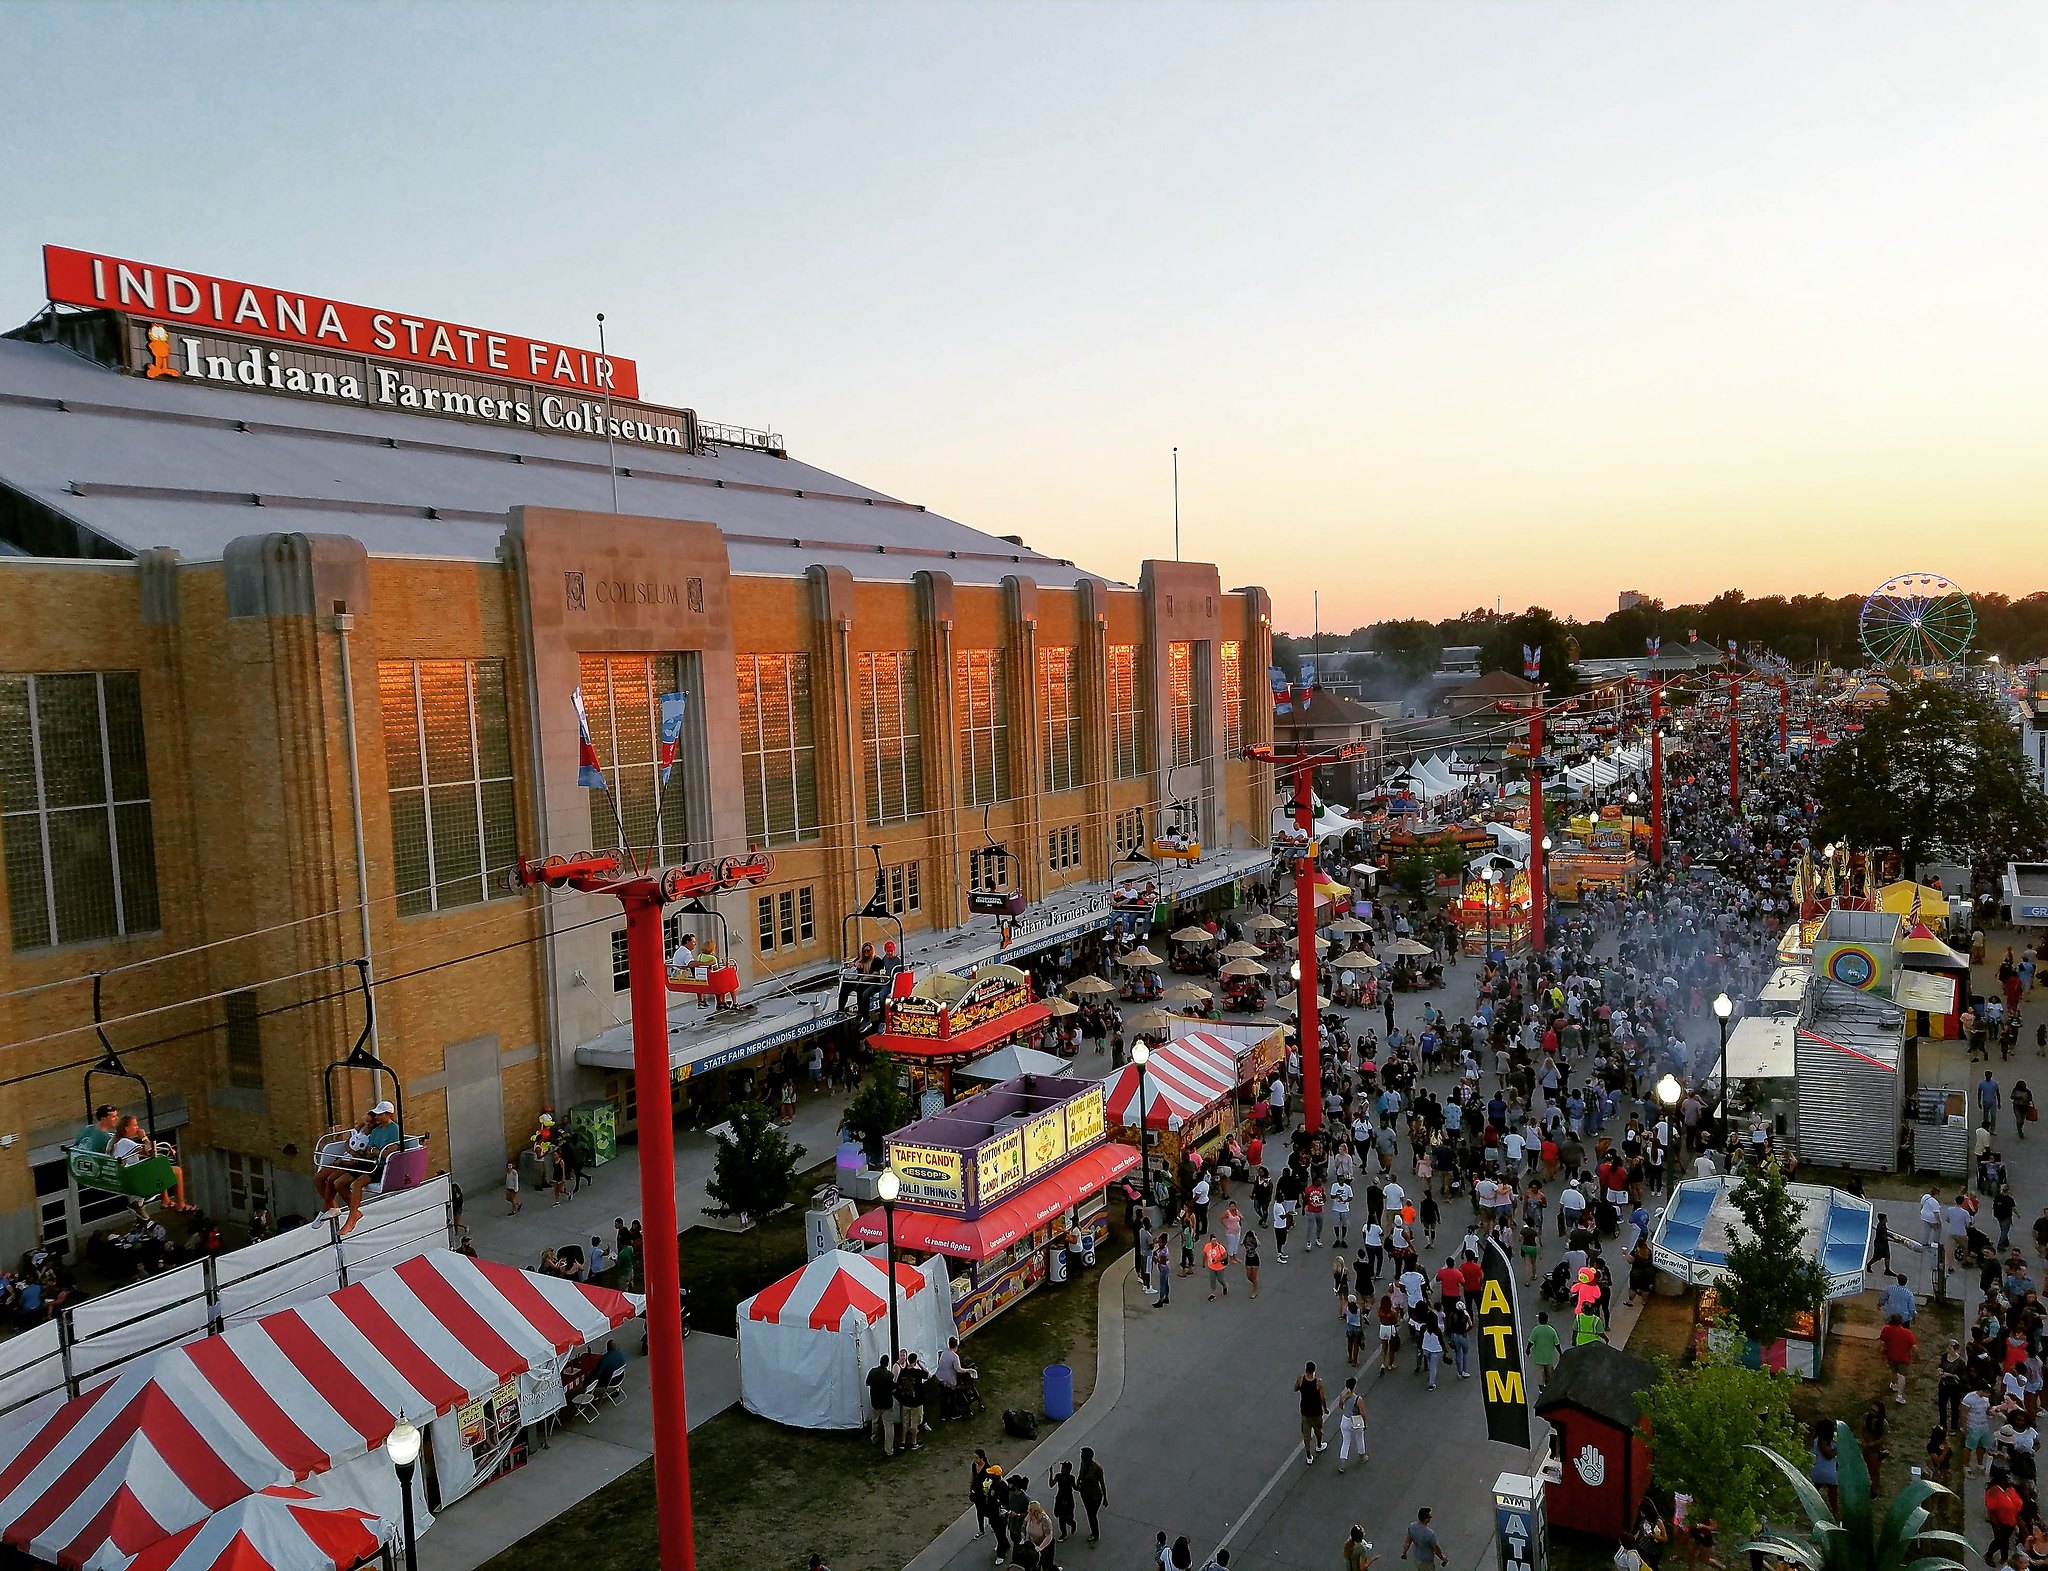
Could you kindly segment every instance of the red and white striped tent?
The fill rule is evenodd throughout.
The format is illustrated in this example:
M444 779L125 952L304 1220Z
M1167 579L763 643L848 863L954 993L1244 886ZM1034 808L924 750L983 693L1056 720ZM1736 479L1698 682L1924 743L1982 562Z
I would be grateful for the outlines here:
M1147 1129L1165 1130L1175 1118L1184 1124L1231 1096L1237 1084L1241 1045L1209 1033L1191 1032L1152 1049L1143 1073L1144 1093L1143 1124ZM1113 1127L1135 1127L1139 1122L1138 1100L1140 1080L1138 1066L1126 1064L1106 1084L1104 1100L1106 1121Z
M372 1512L322 1498L297 1487L283 1486L258 1492L203 1521L153 1544L136 1557L126 1571L302 1571L306 1569L349 1571L376 1553L393 1533L393 1526Z
M401 1411L421 1426L520 1375L554 1369L558 1358L634 1317L639 1304L627 1295L436 1250L320 1298L124 1365L108 1381L66 1402L44 1421L0 1424L0 1541L70 1571L122 1571L133 1555L270 1487L293 1484L361 1457L384 1442Z
M742 1404L759 1415L801 1428L858 1428L867 1420L865 1372L890 1351L888 1317L890 1282L881 1257L836 1250L827 1252L739 1305L737 1313ZM898 1344L932 1370L949 1337L956 1334L950 1282L944 1261L935 1257L918 1268L899 1261L894 1268Z

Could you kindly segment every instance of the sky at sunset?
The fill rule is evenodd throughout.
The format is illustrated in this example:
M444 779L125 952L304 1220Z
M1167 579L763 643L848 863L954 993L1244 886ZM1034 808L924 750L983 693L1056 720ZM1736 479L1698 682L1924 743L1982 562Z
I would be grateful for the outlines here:
M0 327L37 308L46 240L581 343L599 309L651 398L784 433L798 456L1123 580L1171 548L1170 449L1181 449L1183 554L1272 589L1281 626L1305 630L1315 588L1325 629L1494 603L1599 617L1631 586L1676 602L1722 591L1850 593L1912 568L2016 595L2048 586L2048 208L2037 191L2048 143L2048 7L2031 5L1519 4L207 6L0 6L0 51L20 63L0 100Z

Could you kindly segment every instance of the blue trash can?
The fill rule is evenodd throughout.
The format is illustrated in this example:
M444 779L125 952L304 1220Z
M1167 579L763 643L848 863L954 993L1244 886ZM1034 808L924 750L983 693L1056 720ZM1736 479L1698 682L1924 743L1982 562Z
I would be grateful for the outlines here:
M1057 1422L1071 1418L1073 1411L1073 1373L1070 1365L1054 1364L1045 1367L1043 1373L1043 1407L1047 1417Z

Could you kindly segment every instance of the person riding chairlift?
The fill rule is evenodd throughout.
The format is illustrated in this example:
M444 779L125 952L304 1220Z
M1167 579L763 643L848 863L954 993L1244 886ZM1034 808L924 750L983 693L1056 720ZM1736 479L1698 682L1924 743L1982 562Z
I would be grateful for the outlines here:
M119 1119L117 1131L109 1149L112 1155L125 1166L134 1166L158 1154L175 1157L175 1151L167 1145L161 1147L141 1125L140 1120L132 1114ZM184 1173L181 1165L172 1165L175 1185L160 1197L168 1208L181 1212L196 1212L198 1208L186 1202ZM103 1113L115 1110L102 1108Z
M366 1188L381 1173L385 1159L400 1146L401 1135L395 1120L396 1109L390 1101L380 1101L372 1107L369 1118L349 1136L346 1166L322 1166L314 1174L322 1206L317 1222L337 1214L345 1203L348 1215L340 1231L345 1236L359 1222Z

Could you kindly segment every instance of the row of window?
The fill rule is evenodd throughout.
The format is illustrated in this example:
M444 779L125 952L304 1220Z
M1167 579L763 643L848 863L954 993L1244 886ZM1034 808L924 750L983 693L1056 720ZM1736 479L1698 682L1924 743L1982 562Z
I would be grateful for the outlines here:
M1066 826L1047 832L1048 870L1056 873L1079 866L1081 861L1081 832L1077 826Z
M152 817L137 672L0 676L0 845L4 845L12 947L19 951L153 932L160 926ZM459 908L508 893L503 873L517 857L518 833L506 667L502 660L380 661L377 676L387 766L394 877L402 916ZM599 848L633 847L671 862L691 859L693 838L686 770L677 765L662 782L661 716L665 697L684 695L686 728L701 727L701 663L698 655L582 655L578 673L593 747L610 791L589 793L590 843ZM810 657L796 652L736 659L743 789L749 841L779 847L821 835ZM925 812L917 660L911 651L861 654L856 672L866 818L874 826L904 822ZM1008 687L1002 649L959 651L954 669L963 806L989 806L1011 797ZM1036 699L1043 720L1037 774L1045 792L1071 791L1085 783L1078 650L1063 646L1040 651ZM1115 780L1138 778L1146 767L1137 646L1108 649L1109 766ZM1171 767L1198 761L1207 645L1176 641L1168 647ZM1242 744L1240 648L1220 645L1224 753L1233 757Z

